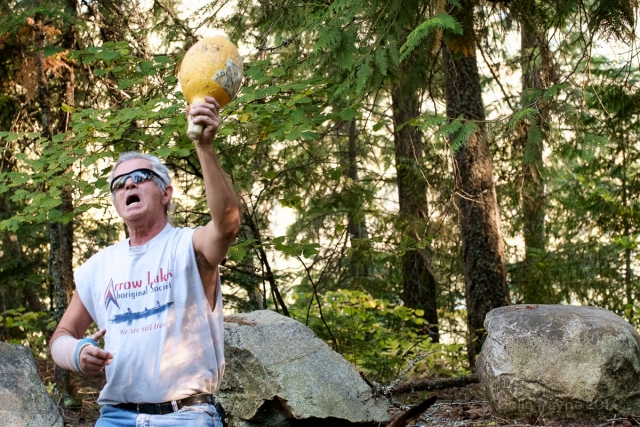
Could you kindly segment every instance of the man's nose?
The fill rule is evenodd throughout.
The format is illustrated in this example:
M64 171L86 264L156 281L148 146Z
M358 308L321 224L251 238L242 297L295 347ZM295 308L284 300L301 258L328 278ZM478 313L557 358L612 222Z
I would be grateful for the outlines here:
M125 189L135 188L137 187L137 183L135 183L133 179L130 176L125 182Z

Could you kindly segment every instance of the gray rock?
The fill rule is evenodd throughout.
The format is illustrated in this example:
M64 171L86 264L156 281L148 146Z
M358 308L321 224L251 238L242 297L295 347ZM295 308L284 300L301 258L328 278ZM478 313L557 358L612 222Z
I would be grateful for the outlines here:
M531 417L597 419L615 416L640 415L640 335L630 324L610 311L595 307L544 305L518 305L491 310L484 321L488 335L476 364L476 369L494 415L508 419Z
M0 427L63 427L63 422L54 403L48 394L38 375L34 359L29 349L22 346L0 342Z
M268 310L225 317L225 348L226 370L219 394L226 411L230 416L231 426L288 425L290 420L326 419L332 418L332 425L339 425L341 420L352 423L375 423L388 421L387 409L389 404L384 397L374 397L370 388L362 379L356 369L305 326L297 321Z

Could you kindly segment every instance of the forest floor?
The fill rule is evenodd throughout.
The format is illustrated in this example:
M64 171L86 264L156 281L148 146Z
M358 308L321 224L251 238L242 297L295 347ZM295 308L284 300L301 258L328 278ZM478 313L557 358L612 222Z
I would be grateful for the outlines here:
M436 395L439 399L421 417L411 424L429 427L511 427L541 426L554 427L630 427L640 425L633 419L607 419L590 421L547 419L539 416L534 419L517 421L507 420L492 416L483 391L479 384L471 384L464 387L447 389L431 393L423 392L410 393L394 396L393 403L410 406L420 403L430 395ZM99 392L105 382L103 376L96 376L74 373L73 377L77 384L79 395L82 401L82 408L75 410L60 410L65 423L65 427L92 427L99 416L99 407L96 402ZM44 384L48 386L53 380L53 366L51 360L38 362L39 374ZM403 411L392 405L389 413L391 420Z
M542 416L526 420L506 420L493 416L480 384L471 384L464 387L452 388L429 393L425 392L417 392L393 397L395 402L410 406L414 406L430 396L435 395L438 399L414 424L429 427L441 426L446 427L482 427L486 426L505 427L516 426L520 427L531 426L566 427L626 427L639 426L635 419L606 419L589 421L579 420L569 420L549 419ZM403 411L394 408L390 413L392 418Z

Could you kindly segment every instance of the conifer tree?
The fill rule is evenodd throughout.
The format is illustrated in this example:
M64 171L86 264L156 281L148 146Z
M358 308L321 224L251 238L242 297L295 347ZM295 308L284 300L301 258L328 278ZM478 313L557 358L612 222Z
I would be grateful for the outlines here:
M452 120L460 119L468 126L463 126L459 132L468 132L462 144L455 153L456 198L464 263L468 332L468 357L472 367L484 341L484 319L489 310L509 304L509 296L506 279L503 238L500 226L500 218L493 176L493 163L485 132L485 115L476 55L476 41L474 27L474 1L461 1L459 7L454 7L451 14L462 26L462 35L445 34L445 41L442 49L447 116Z

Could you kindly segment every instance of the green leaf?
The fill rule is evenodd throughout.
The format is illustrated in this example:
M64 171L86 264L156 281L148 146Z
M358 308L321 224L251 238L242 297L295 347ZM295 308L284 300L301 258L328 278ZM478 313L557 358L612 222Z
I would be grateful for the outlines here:
M243 260L247 254L246 250L244 248L237 246L233 246L228 249L227 255L231 260L237 263Z
M132 81L127 79L123 79L118 81L118 88L122 90L130 88L134 86L133 82Z
M218 130L218 134L226 136L231 135L235 132L235 128L234 126L224 125L219 129Z
M329 172L330 179L335 181L340 179L343 175L343 173L341 169L334 169Z
M319 249L320 245L316 243L312 243L314 244L305 244L303 247L302 253L303 257L307 258L311 258L314 255L319 253Z
M278 67L274 69L273 69L271 73L273 77L280 77L285 75L285 68L283 67Z
M265 93L270 96L272 96L278 94L280 91L281 90L279 86L270 86L270 87L266 89Z
M120 56L118 51L108 51L103 53L102 58L106 61L110 61Z
M60 133L55 135L52 137L52 141L57 143L63 141L68 135L67 131L63 133Z
M373 131L378 131L384 127L385 126L385 122L382 120L381 120L372 127Z
M51 209L58 206L62 204L62 200L58 198L49 198L45 200L40 204L40 208L47 209Z
M284 198L279 200L282 205L282 206L286 207L295 208L300 208L302 205L302 200L301 196L296 195L288 198Z
M349 121L356 117L358 113L357 110L351 108L347 108L340 112L340 118L345 121Z
M65 51L66 49L59 47L48 46L43 49L43 56L48 57Z
M271 180L275 179L278 175L276 172L270 171L268 172L263 172L262 175L265 178L269 180Z
M299 139L301 135L301 134L299 131L295 130L285 135L285 139L290 141L294 141Z
M61 106L62 111L66 112L70 112L72 113L76 111L74 107L67 105L69 104L63 103L62 104L62 108Z

